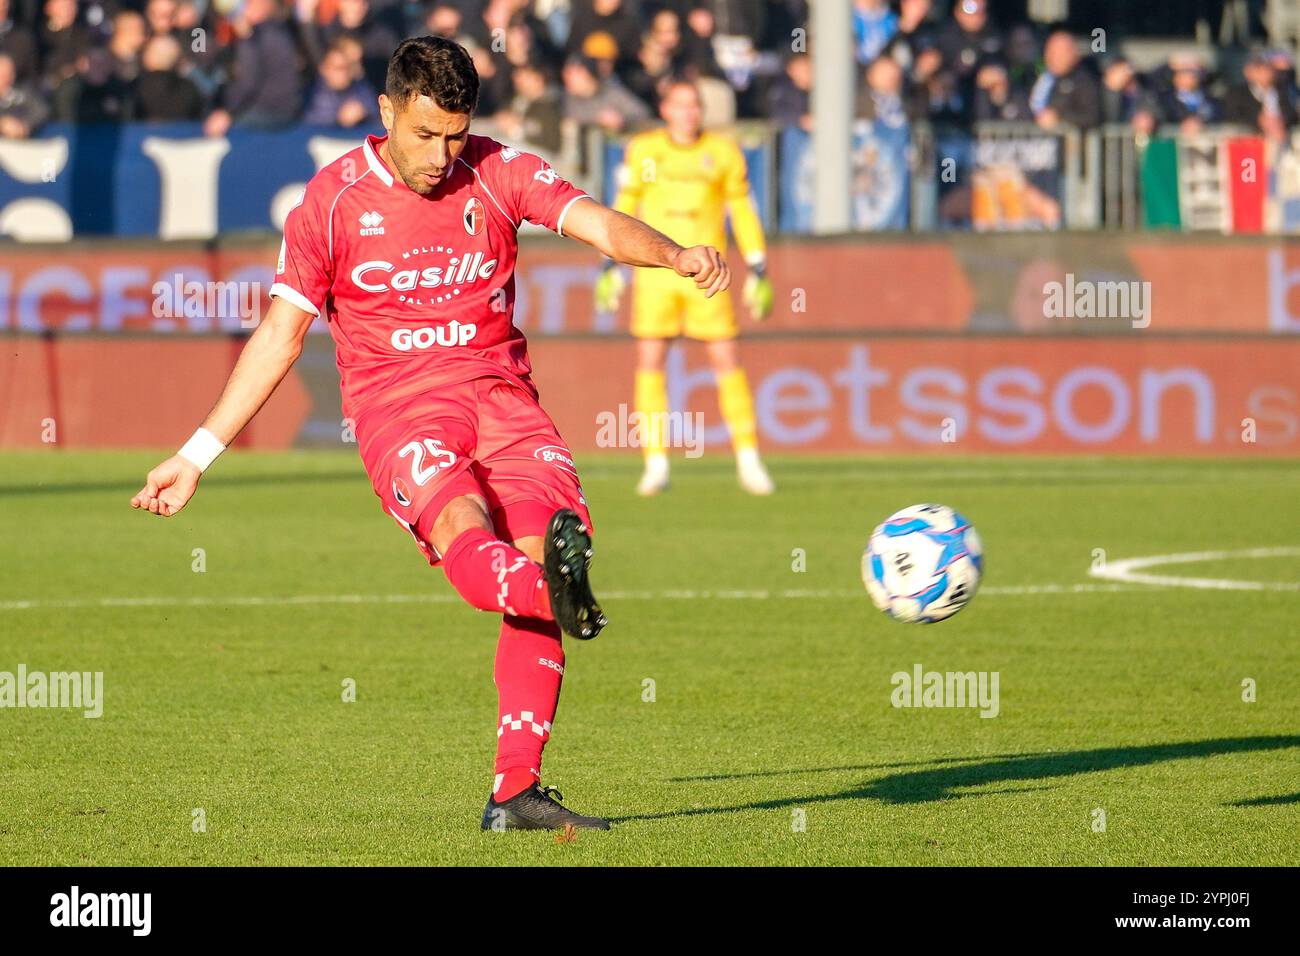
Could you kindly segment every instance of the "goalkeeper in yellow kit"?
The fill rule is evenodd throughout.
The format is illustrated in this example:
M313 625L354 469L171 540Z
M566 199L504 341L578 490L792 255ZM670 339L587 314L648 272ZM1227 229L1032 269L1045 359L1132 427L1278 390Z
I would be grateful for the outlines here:
M675 81L664 94L659 111L667 127L635 136L627 146L619 194L613 208L638 218L682 245L704 244L726 249L726 217L729 212L734 235L750 269L744 289L744 301L754 319L760 322L770 314L773 302L772 286L765 274L765 244L762 226L750 194L743 155L734 140L702 129L702 103L694 84ZM752 494L771 494L775 486L758 456L755 418L750 388L739 360L736 338L738 331L730 294L724 291L709 298L700 297L693 283L667 270L639 269L634 280L631 332L639 340L634 405L648 423L668 422L669 405L664 368L669 341L681 335L705 342L717 382L721 414L731 433L740 485ZM651 426L645 448L645 468L637 492L652 496L668 488L669 472L666 438L659 427ZM597 306L601 311L616 312L625 283L617 263L609 262L596 285Z

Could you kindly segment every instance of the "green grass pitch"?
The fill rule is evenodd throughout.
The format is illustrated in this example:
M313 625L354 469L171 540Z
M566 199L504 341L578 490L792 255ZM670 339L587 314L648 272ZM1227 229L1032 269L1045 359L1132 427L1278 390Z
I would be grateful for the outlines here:
M767 501L741 495L723 454L680 463L668 495L645 501L632 494L638 462L632 455L588 456L579 462L597 527L593 577L612 623L594 643L567 642L568 667L544 774L577 810L613 816L616 828L562 843L546 833L481 834L477 824L491 781L496 716L491 671L498 621L464 606L380 508L353 453L227 454L208 475L189 509L166 521L131 511L127 502L156 456L146 453L6 453L0 463L0 671L103 671L105 704L100 720L68 710L0 709L0 864L1130 864L1300 864L1300 556L1232 559L1148 568L1149 573L1272 583L1268 590L1224 590L1102 582L1087 575L1097 548L1109 558L1300 545L1300 463L1279 461L787 458L770 463L780 491ZM858 580L859 555L872 526L897 508L933 499L970 516L986 544L985 592L955 618L931 627L895 623L873 610ZM892 674L924 670L999 672L1001 712L891 707ZM356 702L342 700L347 679L355 682Z

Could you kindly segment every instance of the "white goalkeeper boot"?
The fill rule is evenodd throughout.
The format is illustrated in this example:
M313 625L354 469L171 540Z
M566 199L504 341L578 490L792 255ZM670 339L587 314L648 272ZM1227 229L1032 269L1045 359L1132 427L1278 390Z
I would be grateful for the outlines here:
M762 462L755 448L740 449L736 454L737 473L740 486L750 494L761 496L772 495L776 489L774 483Z
M666 490L669 486L669 464L667 455L661 454L646 455L644 471L636 489L638 494L642 496L654 496Z

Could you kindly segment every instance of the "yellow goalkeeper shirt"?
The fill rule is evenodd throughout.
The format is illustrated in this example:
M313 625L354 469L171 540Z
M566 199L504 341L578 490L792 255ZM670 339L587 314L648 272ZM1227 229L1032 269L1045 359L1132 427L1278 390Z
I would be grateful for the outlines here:
M683 146L673 142L664 128L636 135L628 142L614 208L644 221L682 246L707 245L726 251L726 215L730 214L733 234L744 258L751 263L765 255L765 243L762 225L750 193L743 153L733 139L705 130L693 145Z

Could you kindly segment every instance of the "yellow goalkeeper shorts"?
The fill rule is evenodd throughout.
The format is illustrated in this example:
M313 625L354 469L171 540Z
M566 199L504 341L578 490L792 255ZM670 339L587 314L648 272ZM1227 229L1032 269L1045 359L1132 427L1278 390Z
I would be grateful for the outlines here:
M689 338L706 341L734 338L738 332L730 292L722 291L709 298L695 285L693 278L680 276L669 269L637 269L633 284L633 303L631 332L637 338L673 338L684 335Z

